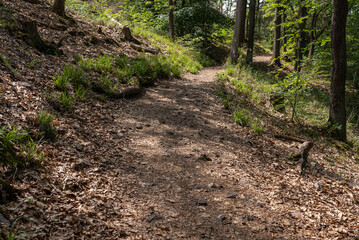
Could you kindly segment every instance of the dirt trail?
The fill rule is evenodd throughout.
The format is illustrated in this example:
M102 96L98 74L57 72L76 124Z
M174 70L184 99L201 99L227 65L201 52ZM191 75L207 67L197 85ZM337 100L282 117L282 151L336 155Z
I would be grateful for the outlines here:
M156 87L147 89L146 94L140 98L126 102L122 107L118 117L121 126L131 126L127 136L129 140L124 148L126 152L132 156L132 162L128 163L127 168L115 181L116 188L110 187L109 192L122 191L122 218L118 220L127 238L164 239L267 239L284 237L282 223L275 220L275 215L266 204L267 200L259 193L260 183L255 180L259 168L264 176L269 177L272 173L266 159L261 160L257 157L266 157L276 152L275 148L260 140L247 130L236 126L217 98L213 84L214 78L221 68L207 68L198 75L187 74L181 79L162 81ZM289 240L296 237L287 235ZM268 149L272 149L271 154L267 153ZM116 182L123 182L119 186ZM263 173L263 169L269 170Z
M57 142L47 146L48 161L44 171L22 173L19 187L23 193L16 202L9 203L4 209L4 216L12 222L22 216L17 224L18 228L32 234L31 239L216 239L334 239L354 239L359 208L353 202L356 197L354 189L342 182L326 177L324 171L300 176L296 164L285 160L293 144L276 140L269 132L258 136L251 130L234 124L229 112L225 110L215 92L214 77L222 68L207 68L197 75L187 74L181 79L163 80L136 99L99 101L91 98L71 113L57 116L57 129L60 135ZM320 154L316 149L315 158L319 159Z

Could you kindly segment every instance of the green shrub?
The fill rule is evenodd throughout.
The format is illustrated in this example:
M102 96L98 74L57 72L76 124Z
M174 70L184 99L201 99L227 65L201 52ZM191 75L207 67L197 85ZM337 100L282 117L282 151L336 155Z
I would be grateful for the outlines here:
M51 140L49 141L54 141L56 138L56 132L52 125L53 117L52 115L44 111L41 111L38 115L36 119L36 124L39 130L43 135L44 139Z
M80 66L73 65L69 64L71 65L66 65L63 70L63 74L62 75L66 78L76 87L80 86L78 85L88 86L90 81L89 80L83 70Z
M87 91L87 89L86 88L82 86L78 86L75 90L75 94L77 98L81 100L85 99Z
M250 117L250 113L246 110L245 109L239 110L238 109L234 111L232 115L233 118L236 123L244 127L244 126L248 126L249 123L251 119Z
M264 126L262 124L255 120L255 122L254 120L251 126L253 130L256 134L261 134L263 132Z
M65 92L62 92L60 96L60 102L66 110L72 110L73 106L74 105L72 96Z
M42 161L43 155L39 150L37 145L26 131L21 129L14 126L12 127L8 125L0 126L0 165L6 165L16 167L24 167L31 163Z
M65 91L67 87L69 82L68 78L63 75L58 75L54 80L54 82L53 80L56 89L60 91Z

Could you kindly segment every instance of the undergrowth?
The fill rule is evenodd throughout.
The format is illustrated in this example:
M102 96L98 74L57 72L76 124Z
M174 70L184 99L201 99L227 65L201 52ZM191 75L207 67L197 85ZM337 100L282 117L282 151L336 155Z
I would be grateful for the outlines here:
M264 119L262 113L267 112L268 119L273 118L277 118L296 124L291 124L295 128L285 129L293 134L302 134L309 138L315 138L323 137L329 140L338 126L332 126L328 124L329 108L329 95L328 91L330 82L327 76L305 69L300 73L288 73L280 75L279 72L271 72L263 71L259 65L262 63L253 63L249 65L239 64L235 66L230 64L226 65L225 71L217 75L217 81L219 88L217 92L222 100L224 107L231 111L234 121L240 125L250 127L256 132L262 132L264 128L263 122L258 119ZM359 139L357 135L359 124L359 108L357 102L358 90L354 90L348 87L347 101L348 123L348 141L354 144L355 149L359 149ZM283 106L277 106L272 98L275 94L283 97ZM230 86L234 89L234 93L229 93L223 88L226 84ZM267 124L272 124L271 120L267 120ZM286 126L280 126L284 129Z
M191 47L181 45L179 42L174 42L168 37L155 33L153 29L146 23L145 18L140 18L144 21L129 21L127 16L121 11L116 11L108 5L106 1L85 2L80 0L68 0L66 3L69 10L101 24L117 28L121 28L126 25L130 27L133 33L140 36L154 47L160 49L166 57L172 68L176 68L180 72L184 71L194 73L196 73L204 67L215 65L215 62L205 55Z
M154 84L157 79L165 78L180 77L182 70L181 64L173 59L170 55L156 55L150 56L144 55L140 55L135 58L131 58L124 55L116 56L103 55L96 58L84 58L78 57L77 63L66 65L63 69L62 73L57 75L53 80L55 88L58 92L52 93L49 97L50 102L56 102L61 105L63 110L72 110L76 103L86 100L87 91L89 90L115 98L120 96L121 90L127 86L150 86Z
M39 149L38 145L33 139L28 132L15 126L1 125L0 128L0 165L5 166L9 166L18 168L22 168L27 166L33 163L40 163L43 158L43 153Z

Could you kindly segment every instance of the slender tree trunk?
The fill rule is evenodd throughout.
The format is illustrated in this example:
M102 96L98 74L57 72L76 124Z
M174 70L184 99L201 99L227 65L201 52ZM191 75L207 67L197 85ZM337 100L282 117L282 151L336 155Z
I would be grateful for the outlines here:
M174 26L174 8L175 6L173 0L169 0L169 21L170 35L173 42L175 37Z
M329 122L341 127L336 128L337 130L337 139L345 141L346 139L346 121L345 98L346 64L347 66L346 51L346 22L348 11L348 4L347 0L333 0L333 8L331 28L331 38L332 60L331 85L330 88L330 105Z
M283 27L283 51L284 53L287 52L287 38L286 34L287 30L286 27ZM286 16L287 18L285 11L286 10L283 10L282 15L282 23L286 23Z
M256 0L250 0L250 3L248 16L249 22L248 33L248 37L247 52L246 61L247 63L251 63L253 60L253 55L254 39L255 21L255 20Z
M239 10L239 20L240 18L239 27L239 47L243 47L245 40L245 30L246 14L247 0L239 0L240 9Z
M186 0L182 0L182 4L181 4L183 8L185 6L186 2Z
M306 24L306 19L304 18L307 14L307 8L302 6L299 10L299 18L303 19L302 20L299 25L299 39L297 39L296 59L295 66L295 70L298 72L300 72L302 67L301 64L302 64L303 54L303 50L305 46L306 40L305 28Z
M260 11L260 1L258 0L257 5L257 16L256 23L258 31L258 40L261 40L261 28L262 18L261 20L262 15Z
M240 13L240 1L242 0L237 0L236 13L235 23L233 36L231 49L230 54L231 62L233 63L237 63L239 55L238 49L240 45L239 44L239 31Z
M315 42L314 44L315 38L316 25L317 19L317 14L318 13L314 12L312 17L311 24L310 41L310 47L308 56L310 59L313 57L315 46Z
M282 7L280 6L281 2L280 0L276 0L275 15L274 21L275 27L274 35L273 54L273 61L275 65L279 66L281 65L280 60L280 47L281 29L281 18Z
M55 0L54 4L52 8L52 11L56 13L61 16L64 16L65 14L65 1L67 0Z

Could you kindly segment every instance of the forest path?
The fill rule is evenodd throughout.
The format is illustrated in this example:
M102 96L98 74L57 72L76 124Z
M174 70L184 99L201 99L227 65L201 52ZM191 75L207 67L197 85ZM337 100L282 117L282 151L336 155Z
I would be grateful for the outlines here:
M271 239L274 233L277 240L280 235L281 220L276 221L269 208L264 207L266 199L259 192L262 175L269 176L271 167L261 157L267 158L269 149L276 153L275 148L249 131L234 124L229 112L225 110L215 92L214 82L216 74L223 69L217 67L205 69L197 75L187 74L181 79L160 81L156 87L149 88L141 98L127 101L121 109L121 126L132 126L127 134L130 140L125 148L132 157L130 174L127 169L121 180L126 182L127 190L121 198L123 206L129 214L125 214L120 221L128 237L148 239L203 239Z

